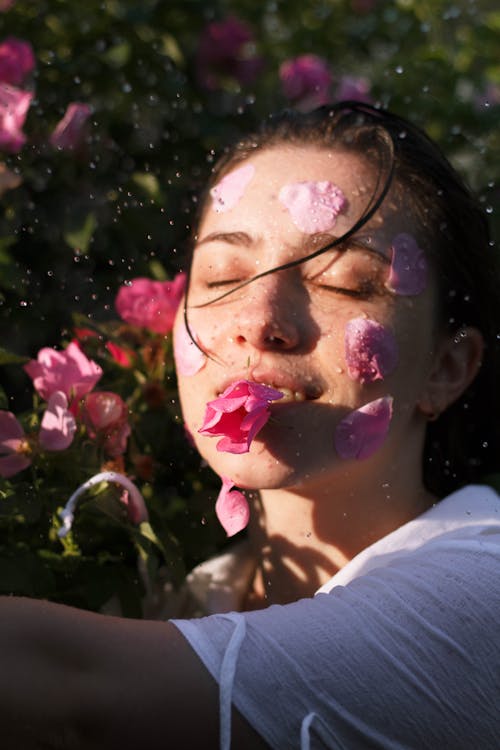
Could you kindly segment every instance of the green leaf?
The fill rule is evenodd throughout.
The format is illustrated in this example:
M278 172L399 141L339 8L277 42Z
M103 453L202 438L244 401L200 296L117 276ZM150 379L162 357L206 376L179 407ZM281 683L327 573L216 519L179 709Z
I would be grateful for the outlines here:
M81 224L73 229L65 232L63 236L65 240L70 247L83 253L87 252L94 232L97 226L97 222L94 212L89 212Z
M15 354L1 347L0 348L0 365L15 364L22 364L28 362L29 358L25 356Z

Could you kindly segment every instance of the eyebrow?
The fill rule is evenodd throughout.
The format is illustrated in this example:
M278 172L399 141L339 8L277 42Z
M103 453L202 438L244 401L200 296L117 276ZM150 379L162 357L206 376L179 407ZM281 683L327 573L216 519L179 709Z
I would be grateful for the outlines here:
M245 232L237 231L235 232L214 232L209 234L197 241L196 245L198 246L212 242L224 242L231 245L242 245L246 247L249 247L255 244L255 240Z

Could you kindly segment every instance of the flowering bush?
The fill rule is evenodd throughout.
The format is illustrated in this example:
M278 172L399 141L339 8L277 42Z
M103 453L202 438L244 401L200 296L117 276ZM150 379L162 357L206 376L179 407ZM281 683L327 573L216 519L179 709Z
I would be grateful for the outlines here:
M175 397L171 332L173 317L185 284L181 273L170 282L155 282L144 279L133 280L131 285L119 288L116 307L121 310L128 294L147 289L161 290L161 326L155 314L145 315L141 324L135 315L132 324L113 321L103 324L93 323L92 329L74 326L75 337L61 351L46 347L22 367L34 385L33 407L19 416L6 409L0 411L0 492L2 499L18 509L17 528L11 559L18 558L15 549L23 532L28 539L30 523L24 506L36 507L36 531L43 541L37 543L37 564L42 566L49 590L42 592L54 598L100 608L113 596L119 596L122 612L140 617L143 598L155 585L158 575L179 584L201 548L208 552L220 536L218 532L194 550L179 542L175 530L185 528L187 508L182 498L182 486L190 483L189 459L193 465L192 482L199 469L194 452L184 434ZM215 515L214 501L217 493L206 493L199 486L200 496L191 516L201 529L205 514ZM226 499L225 525L235 530L242 512L235 501L240 493L234 492ZM175 454L174 444L186 455L170 469L169 458ZM14 586L7 576L2 585L20 593L31 593L22 586ZM72 574L76 569L83 580L75 592ZM102 566L103 578L98 586L94 578L96 566ZM97 560L91 558L97 543Z

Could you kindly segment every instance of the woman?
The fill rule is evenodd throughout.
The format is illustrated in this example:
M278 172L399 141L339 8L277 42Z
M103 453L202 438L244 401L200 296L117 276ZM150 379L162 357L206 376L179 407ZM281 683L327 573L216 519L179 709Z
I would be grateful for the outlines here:
M203 197L184 310L175 323L176 351L183 413L200 451L223 480L218 512L230 533L246 522L244 501L232 486L248 489L252 502L248 539L233 557L239 594L232 611L205 618L164 623L123 621L34 602L4 600L1 626L4 669L0 704L11 747L218 747L269 747L494 748L500 731L496 699L500 682L500 651L494 640L500 605L500 504L492 489L471 485L444 497L493 468L497 447L495 371L497 320L482 300L493 299L496 277L484 216L436 147L405 120L363 105L347 103L305 114L271 119L262 130L226 153Z

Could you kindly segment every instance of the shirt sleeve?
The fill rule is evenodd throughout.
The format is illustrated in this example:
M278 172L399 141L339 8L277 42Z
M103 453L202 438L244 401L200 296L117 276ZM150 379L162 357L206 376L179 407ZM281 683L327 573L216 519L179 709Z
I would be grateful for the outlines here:
M291 604L243 614L214 615L194 621L173 620L220 686L221 749L230 748L230 711L231 701L272 749L297 748L308 750L313 748L403 750L470 750L473 746L488 750L498 749L500 733L500 648L498 630L500 619L500 549L497 538L484 536L479 539L432 542L333 591Z

